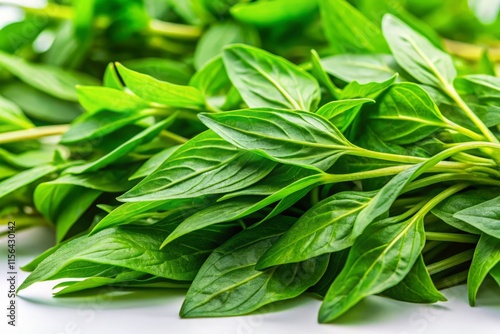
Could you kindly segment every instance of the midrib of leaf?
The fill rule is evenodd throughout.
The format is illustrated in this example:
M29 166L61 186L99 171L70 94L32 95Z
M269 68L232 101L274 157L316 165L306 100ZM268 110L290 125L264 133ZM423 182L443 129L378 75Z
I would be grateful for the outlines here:
M197 307L194 308L188 311L191 311L202 306L206 304L218 296L226 292L242 285L264 274L263 270L262 272L258 272L251 276L250 276L243 280L226 287L213 294L202 303L198 304ZM254 264L248 264L248 265L235 268L229 271L224 273L224 275L234 270L237 270L249 267L254 266ZM200 293L195 294L199 296ZM265 283L269 280L268 278ZM274 268L273 271L275 270ZM212 283L214 282L209 282Z
M443 85L440 87L446 91L450 91L449 84L444 78L439 71L434 65L434 64L418 46L410 37L405 35L404 37L406 41L410 43L414 50L418 53L420 57L424 59L424 60L431 69L433 73L436 77L441 83Z
M295 109L300 110L306 110L305 106L301 106L297 104L297 103L286 91L278 82L264 71L258 67L257 67L252 64L251 65L252 67L270 82L274 85L287 101L291 103Z
M378 116L377 118L381 119L396 120L405 120L414 122L418 123L422 123L427 125L439 127L444 125L441 123L437 123L429 121L427 121L423 119L406 116L405 116L398 114L398 116Z
M325 223L312 230L311 229L309 234L304 234L289 245L291 245L296 244L298 241L304 239L308 237L312 234L317 232L326 227L332 225L331 223ZM370 202L371 201L368 201L361 206L346 213L337 217L334 221L337 222L344 218L345 217L350 215L365 208Z
M374 64L370 63L365 63L352 60L354 61L348 61L347 64L354 66L362 67L370 69L380 70L387 73L392 74L395 72L388 66L378 66Z
M425 109L429 110L431 114L438 117L438 118L442 118L440 114L437 114L435 110L433 108L429 108L421 97L411 91L411 90L404 88L403 89L410 92L414 98L418 100L425 108ZM396 91L392 92L398 95L408 103L417 114L418 114L417 110L415 108L413 102L412 104L405 95L401 93L396 90ZM402 87L397 87L400 88Z
M337 149L348 148L345 146L341 146L328 144L324 144L312 142L302 141L293 139L285 138L277 138L263 134L259 133L252 132L249 130L245 130L231 126L227 124L223 124L223 126L231 129L237 132L241 132L245 134L249 135L253 137L259 137L267 139L274 140L282 141L287 143L298 144L302 145L323 148L330 148ZM259 118L250 115L246 117L247 119L254 118L260 121L263 120ZM336 139L333 136L332 139ZM284 134L286 132L283 130Z
M382 252L372 263L369 268L368 268L360 279L358 285L359 285L366 280L367 275L371 272L374 267L392 248L410 229L418 219L418 216L414 216L410 221L406 227L388 244L386 245L384 250ZM380 247L384 247L383 245Z
M244 154L244 152L235 155L231 158L227 160L219 162L217 165L208 167L197 171L186 176L169 183L167 183L164 187L147 192L142 195L150 194L154 192L161 191L172 187L189 179L200 175L205 173L216 169L226 165L233 161ZM186 168L186 166L175 166L175 168ZM165 179L165 177L159 177L159 179ZM172 170L170 167L168 170ZM205 158L202 159L206 160ZM191 169L193 168L188 168Z

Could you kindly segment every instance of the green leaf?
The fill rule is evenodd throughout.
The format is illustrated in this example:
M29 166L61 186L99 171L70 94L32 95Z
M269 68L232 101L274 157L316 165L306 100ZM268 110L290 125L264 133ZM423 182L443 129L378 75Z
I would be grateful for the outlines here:
M281 264L300 262L326 253L331 253L346 249L353 244L353 240L349 238L352 232L354 222L361 211L366 208L375 195L375 192L341 192L323 200L304 213L292 227L280 237L266 253L260 258L256 268L261 269Z
M422 256L419 256L417 260L405 278L396 285L384 291L383 295L396 300L415 303L435 303L441 301L446 301L446 298L436 289L423 260Z
M158 80L180 85L187 85L193 73L193 71L191 67L182 62L175 61L170 59L160 58L140 58L138 59L127 60L123 61L123 65L132 70L138 72L148 75Z
M129 112L117 112L106 110L102 110L94 113L86 113L74 121L68 131L64 133L61 139L61 143L66 144L73 144L84 141L95 140L101 140L104 136L114 132L126 126L134 123L148 116L151 116L151 110L145 110Z
M475 75L469 75L457 78L455 81L455 86L463 92L476 95L478 98L487 100L494 99L500 99L500 78L491 75L477 74Z
M13 82L0 87L0 94L3 95L16 104L23 110L25 114L31 118L42 121L52 123L66 123L70 122L81 114L83 110L78 104L72 101L66 101L52 96L21 82Z
M53 288L55 289L64 286L64 288L54 294L54 296L59 296L66 295L70 293L78 292L84 290L95 288L108 285L130 282L139 281L138 279L142 277L146 276L146 274L141 272L134 271L124 270L124 272L120 273L115 276L111 277L104 277L100 276L88 278L82 281L70 282L64 282L64 285L59 284Z
M296 23L308 18L317 11L317 1L303 0L274 0L275 1L239 2L230 8L230 12L232 17L241 22L261 28L280 26Z
M189 290L180 312L182 317L219 316L239 315L248 313L272 302L296 297L320 279L326 268L328 261L328 257L322 257L295 264L282 266L263 271L254 270L254 266L260 256L278 236L283 233L294 220L286 217L280 217L278 222L264 224L252 229L242 231L214 251L201 268Z
M31 128L34 127L33 123L24 115L17 105L6 99L0 96L0 133Z
M54 186L49 183L43 183L36 188L33 197L35 206L40 213L49 221L55 224L56 228L56 239L58 242L62 241L72 227L77 221L90 207L96 199L100 196L102 192L97 190L70 185L69 184Z
M356 81L361 84L366 84L374 82L384 82L391 78L397 73L401 74L401 70L391 55L383 54L360 55L354 54L344 54L321 58L321 63L326 72L346 82ZM397 76L400 81L402 76Z
M330 256L327 269L320 280L313 286L307 291L323 298L326 294L330 286L338 275L339 275L346 262L349 253L349 249L341 251L330 254Z
M136 96L128 92L112 88L104 87L82 86L77 86L78 96L78 101L84 108L88 112L92 114L102 110L107 110L119 112L130 112L152 107L147 102Z
M271 172L262 179L252 185L240 190L225 195L219 200L221 201L238 196L251 195L270 195L279 191L296 181L316 173L318 173L310 169L297 167L292 165L283 165L279 164Z
M161 151L154 155L145 162L134 174L129 177L129 180L134 180L134 179L146 177L152 173L172 155L181 145L176 145L167 148Z
M193 109L203 109L204 104L204 100L199 90L193 87L172 84L164 81L160 81L150 76L133 71L117 63L116 66L117 70L127 87L136 95L146 101L156 103L165 106Z
M0 51L0 68L4 68L27 84L50 95L64 100L73 101L77 101L76 85L96 85L96 80L91 77L84 74L62 69L54 66L39 64L31 64L20 58L12 56Z
M30 168L51 163L54 152L54 147L43 147L38 150L25 151L21 153L17 154L12 153L4 149L0 148L0 159L13 166L21 168Z
M211 59L221 54L224 47L229 44L240 43L258 46L260 43L260 38L258 32L254 29L252 27L244 26L233 21L226 21L211 25L208 29L202 36L198 42L194 55L194 63L196 68L201 68Z
M23 171L0 182L0 198L2 198L16 190L22 187L30 184L58 170L58 167L51 165L41 165L27 170Z
M500 264L498 264L490 270L490 274L500 287Z
M159 134L163 129L174 121L175 115L172 116L145 129L120 145L104 156L96 160L79 166L75 166L67 169L65 173L77 174L96 171L101 169L111 164L120 158L124 156L140 145L151 140Z
M216 109L223 109L228 99L230 98L229 93L234 88L228 76L221 56L217 56L208 62L199 70L195 74L190 81L190 85L199 89L204 96L208 105Z
M319 0L323 28L331 48L333 54L356 53L388 53L388 47L379 28L376 26L361 13L345 0Z
M243 213L245 212L262 198L255 196L241 196L218 202L213 204L195 213L186 219L180 224L176 228L167 238L163 243L162 247L182 236L190 233L194 231L202 229L208 226L220 223L233 221Z
M25 289L34 283L61 277L60 272L73 266L79 269L79 264L83 262L91 262L104 265L116 266L176 280L192 280L207 257L225 238L225 234L218 231L204 230L189 238L180 239L161 250L159 248L163 240L174 227L170 225L160 227L131 226L107 229L89 236L85 235L71 240L64 244L42 261L25 281L20 285L19 290ZM92 276L87 273L84 277Z
M332 284L324 300L319 312L319 319L321 323L330 322L342 315L363 299L368 296L382 292L387 289L394 286L404 279L418 259L425 242L425 236L422 217L416 216L402 222L394 223L391 218L377 222L368 227L351 248L345 267Z
M323 116L334 124L341 132L345 132L348 127L354 120L358 114L362 106L366 103L375 103L375 100L364 98L359 98L357 99L349 99L333 101L328 103L324 105L316 111L317 114Z
M93 234L104 229L109 227L134 223L135 222L142 218L149 218L154 215L157 211L166 211L183 208L187 210L191 207L196 207L206 202L206 199L202 197L201 199L183 199L170 201L166 202L156 201L136 202L124 203L114 209L100 221L98 223L90 233Z
M435 45L441 48L443 43L440 35L426 22L419 17L416 17L409 12L411 5L407 6L403 5L399 0L393 0L377 1L365 0L363 1L357 2L357 7L361 12L378 25L381 24L383 17L386 13L392 14L416 31L431 41Z
M49 221L53 222L56 227L56 238L59 243L67 234L71 228L103 192L120 192L129 189L132 184L126 180L131 170L123 170L103 171L78 175L67 174L60 177L53 181L41 183L34 191L33 198L37 210Z
M253 47L242 45L231 45L223 50L223 60L229 77L238 90L246 104L251 108L269 107L304 110L315 110L320 98L320 90L317 81L309 74L283 58L271 54L267 52Z
M397 78L397 75L395 75L388 80L379 83L375 82L363 84L359 84L357 81L353 81L348 84L341 92L340 99L365 98L375 99L387 89L394 84Z
M308 112L266 109L254 109L211 114L200 114L199 117L206 126L210 128L223 138L236 146L256 153L278 162L325 170L332 166L339 157L354 148L344 137L338 129L327 120L320 116Z
M492 187L481 189L474 189L461 192L453 195L439 203L436 207L433 208L431 212L446 223L460 230L474 234L480 234L483 232L475 227L458 218L454 217L455 214L463 210L486 202L500 196L500 188Z
M453 214L453 217L461 220L481 231L500 240L500 196L495 198L466 208Z
M387 13L382 20L382 29L385 37L398 64L407 72L421 83L437 87L443 88L447 85L451 85L456 76L456 71L454 67L452 59L447 53L443 52L422 36L414 31L399 19Z
M241 189L258 181L267 175L276 165L252 153L239 150L219 137L210 130L195 137L179 148L159 167L150 175L143 180L136 186L123 195L119 199L126 202L161 200L197 197L204 195L225 193Z
M435 104L425 90L413 83L400 83L394 85L389 88L378 103L378 108L367 114L369 121L370 127L379 137L383 142L391 142L402 145L413 143L426 137L439 129L447 127L446 121Z
M476 247L473 259L471 263L467 280L469 305L474 306L476 302L476 296L480 286L488 274L500 261L500 239L491 236L487 234L482 234Z
M337 88L328 75L321 61L319 56L315 50L311 50L311 64L312 68L311 71L314 77L324 86L325 86L333 97L338 98L341 94L340 88Z

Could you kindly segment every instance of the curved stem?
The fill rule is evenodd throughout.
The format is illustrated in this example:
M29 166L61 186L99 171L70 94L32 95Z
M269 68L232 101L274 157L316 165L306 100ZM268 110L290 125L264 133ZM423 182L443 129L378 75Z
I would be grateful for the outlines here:
M425 234L426 236L426 240L435 241L453 242L462 243L470 243L474 244L478 242L479 238L479 236L478 235L468 234L450 233L432 232L427 232Z
M414 164L428 161L430 159L420 157L412 156L408 156L381 152L369 150L359 147L349 151L350 155L370 158L387 161L409 164ZM439 163L439 167L447 167L452 169L456 168L459 169L473 166L470 164L464 163L460 163L448 161L443 161Z
M470 108L461 97L457 92L454 87L447 83L444 87L445 92L447 93L464 112L467 116L476 126L489 141L493 143L499 143L499 140L495 136L488 128Z
M430 275L432 275L453 267L471 260L473 258L474 248L469 250L465 251L440 261L434 263L427 266Z
M186 143L189 140L186 138L181 136L166 130L164 130L160 133L160 137L166 139L173 141L177 143L182 144Z
M474 132L470 130L455 123L448 119L444 119L449 128L456 131L457 132L477 141L482 141L486 138L485 137Z
M44 126L23 130L13 131L0 134L0 144L27 140L63 134L69 129L70 125L65 124L63 125L58 125Z

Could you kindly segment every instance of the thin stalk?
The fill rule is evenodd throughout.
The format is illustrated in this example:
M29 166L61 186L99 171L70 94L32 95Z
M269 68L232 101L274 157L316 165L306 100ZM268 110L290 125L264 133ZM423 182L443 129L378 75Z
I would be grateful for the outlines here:
M443 182L454 181L469 181L478 184L496 186L500 186L500 180L496 180L485 177L477 177L479 176L463 173L444 173L430 176L414 181L404 188L403 193L409 192L418 189L431 185Z
M434 207L447 198L460 191L470 186L470 184L468 183L461 183L449 187L441 192L430 200L426 202L418 212L417 215L421 216L422 217L424 216L431 211Z
M463 271L462 271L453 275L435 281L435 287L439 290L440 290L454 286L461 284L465 282L466 282L468 275L468 269Z
M451 120L445 119L445 121L448 126L448 128L453 130L468 137L477 141L484 141L485 137L472 131L453 122Z
M498 139L495 136L488 128L470 108L461 97L457 92L454 87L447 83L443 82L445 91L449 97L453 99L458 106L476 126L481 132L490 142L495 143L499 143Z
M468 153L461 152L456 154L451 158L460 162L473 163L476 165L479 165L487 167L495 167L497 166L496 162L492 159L485 158L473 155Z
M427 266L427 271L428 269L430 276L435 274L456 266L469 261L473 259L474 249L470 249L440 261L434 263Z
M168 139L169 140L177 143L182 144L186 143L188 140L187 138L181 136L166 130L164 130L160 133L160 137L164 139Z
M426 232L425 234L427 240L436 241L452 242L461 243L470 243L474 244L478 242L479 238L479 236L478 235L468 234L450 233L432 232Z
M368 150L361 148L357 148L353 149L349 149L349 155L371 158L379 160L394 162L410 164L415 164L425 162L429 160L428 158L419 157L413 156L409 156L387 153ZM467 166L471 167L471 163L460 163L449 161L443 161L439 163L439 166L444 167L457 168L459 169L464 168Z
M61 135L69 129L70 125L65 124L63 125L58 125L44 126L27 129L2 133L0 135L0 144L2 144L21 141L57 135Z
M429 251L434 249L440 245L442 243L435 241L427 241L423 249L422 248L422 253L427 253Z

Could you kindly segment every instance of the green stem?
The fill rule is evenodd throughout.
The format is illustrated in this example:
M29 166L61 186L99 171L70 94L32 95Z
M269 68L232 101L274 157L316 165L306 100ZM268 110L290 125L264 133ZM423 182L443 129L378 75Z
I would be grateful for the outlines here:
M466 282L468 275L468 269L463 271L462 271L453 275L440 279L435 282L435 287L439 290L440 290L454 286L461 284L465 282Z
M422 251L423 254L429 252L429 251L434 249L440 245L442 243L435 241L427 241Z
M469 181L476 184L480 184L494 186L500 186L500 180L496 180L485 177L479 177L474 175L463 173L444 173L440 174L434 175L414 181L404 188L403 193L405 193L431 185L444 182L455 181Z
M445 93L447 93L449 97L453 99L460 109L462 109L467 116L476 126L481 132L490 142L499 144L498 140L495 136L488 128L470 108L461 97L457 92L453 86L447 83L443 82L444 88Z
M315 187L311 192L311 204L312 206L316 205L319 201L319 187Z
M445 119L445 121L448 126L448 128L453 130L468 137L477 141L482 141L486 138L485 137L474 132L451 121L452 120Z
M189 140L186 138L181 136L166 130L164 130L160 133L160 137L177 143L182 144L186 143Z
M0 144L2 144L21 141L57 135L60 135L64 133L69 129L70 125L66 124L62 125L58 125L44 126L27 129L2 133L0 135Z
M471 260L473 257L474 249L470 249L440 261L434 263L427 266L427 270L428 270L430 275L433 275Z
M456 154L452 157L452 158L460 162L470 163L487 167L495 167L497 166L496 162L492 159L485 158L476 156L468 153L461 152Z
M447 198L460 191L470 186L470 184L468 183L461 183L459 184L453 185L441 192L430 200L426 202L418 212L417 215L421 217L425 216L428 213L437 205L441 202Z
M429 160L428 158L425 158L413 156L408 156L388 153L373 151L361 148L357 147L359 148L350 149L349 154L354 156L358 156L393 162L403 163L410 164L415 164L425 162ZM460 163L449 161L443 161L437 164L441 167L448 167L452 169L456 168L460 169L468 167L472 167L470 163Z
M426 232L425 234L427 240L436 241L452 242L461 243L470 243L474 244L478 242L479 238L479 236L478 235L468 234L450 233L432 232Z

